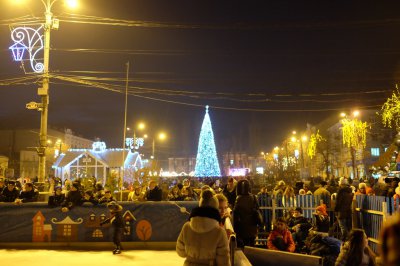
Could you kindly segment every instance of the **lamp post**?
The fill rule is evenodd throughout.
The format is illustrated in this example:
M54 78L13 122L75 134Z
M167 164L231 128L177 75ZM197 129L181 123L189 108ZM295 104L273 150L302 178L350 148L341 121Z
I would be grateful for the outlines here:
M155 140L156 138L153 138L152 143L152 154L151 159L153 159L154 161L155 157ZM162 132L160 133L159 133L157 137L158 139L162 141L166 139L166 134Z
M43 63L43 70L41 71L42 75L42 87L38 89L38 94L41 99L41 103L35 108L31 108L41 111L41 118L39 138L39 147L37 148L37 152L39 157L38 174L38 182L43 183L45 179L46 163L47 136L48 116L49 94L49 74L50 40L50 33L51 29L58 29L58 20L55 20L51 11L53 4L59 0L41 0L42 3L45 9L44 16L45 14L45 22L43 28L44 28ZM78 5L76 0L70 0L66 2L70 7L74 8ZM22 59L23 53L22 55L19 51L18 56L22 56L18 59ZM27 106L27 109L32 109Z

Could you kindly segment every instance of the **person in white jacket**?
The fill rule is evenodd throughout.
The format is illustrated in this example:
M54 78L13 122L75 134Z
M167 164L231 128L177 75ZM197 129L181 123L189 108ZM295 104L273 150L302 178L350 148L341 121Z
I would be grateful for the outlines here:
M177 241L176 250L179 256L186 258L183 266L198 266L202 265L225 266L230 266L229 245L227 235L224 229L220 225L220 215L218 209L219 204L217 199L211 190L206 190L202 192L198 207L193 209L188 222L186 222L183 226Z

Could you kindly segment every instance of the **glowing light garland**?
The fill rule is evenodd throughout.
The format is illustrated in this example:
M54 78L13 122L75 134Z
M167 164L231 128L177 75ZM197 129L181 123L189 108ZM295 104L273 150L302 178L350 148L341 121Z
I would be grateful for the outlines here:
M25 27L17 27L11 31L11 37L14 42L14 44L8 48L12 51L15 62L16 61L23 61L24 59L25 49L29 54L29 58L32 70L36 73L42 73L44 70L44 64L36 59L36 57L40 51L42 51L44 47L43 40L43 35L39 32L44 28L41 26L37 29L32 28L23 26Z
M342 126L343 144L347 146L348 148L352 147L356 147L365 148L366 146L366 141L367 123L359 120L355 118L356 119L350 119L346 118L341 120Z
M220 169L217 157L216 149L214 139L211 122L208 112L208 104L206 107L206 113L203 122L200 134L198 147L198 151L196 159L195 174L193 174L197 177L217 177L221 176Z
M317 148L317 144L321 141L326 140L319 134L319 130L315 133L311 134L309 143L308 144L307 151L307 155L312 159L316 154Z
M398 90L397 87L395 93L394 91L391 98L388 98L381 108L382 112L382 121L385 127L389 127L391 129L394 124L396 128L400 128L400 95Z

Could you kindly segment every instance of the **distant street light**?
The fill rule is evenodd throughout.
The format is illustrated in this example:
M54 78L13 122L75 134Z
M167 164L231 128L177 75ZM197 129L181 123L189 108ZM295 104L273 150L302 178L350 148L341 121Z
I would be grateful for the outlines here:
M154 161L155 157L155 142L156 138L153 138L152 145L152 152L151 159L153 159ZM164 132L160 132L157 137L160 141L164 141L165 140L167 136Z

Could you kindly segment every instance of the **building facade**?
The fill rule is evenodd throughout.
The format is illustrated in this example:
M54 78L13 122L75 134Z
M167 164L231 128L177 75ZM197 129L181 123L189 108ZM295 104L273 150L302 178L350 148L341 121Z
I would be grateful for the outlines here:
M7 170L10 174L9 178L28 177L33 178L37 176L39 160L36 150L39 145L39 129L18 129L16 130L0 130L0 155L8 157L8 166ZM71 129L59 130L48 128L48 145L46 153L46 175L53 175L52 166L56 160L58 155L73 147L76 148L91 148L93 141L76 135L72 131Z

